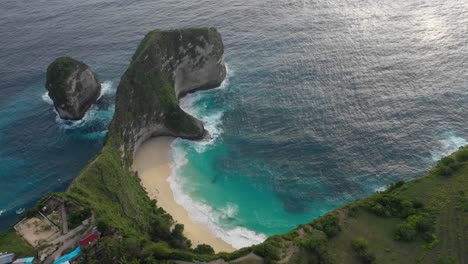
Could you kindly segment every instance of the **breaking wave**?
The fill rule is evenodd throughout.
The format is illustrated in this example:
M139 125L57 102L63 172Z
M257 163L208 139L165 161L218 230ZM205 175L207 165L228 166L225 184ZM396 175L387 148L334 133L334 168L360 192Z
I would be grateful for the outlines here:
M434 161L435 162L439 160L443 157L448 155L452 153L462 146L468 144L468 141L452 132L448 132L443 135L443 138L438 141L438 143L435 148L431 151L431 155L432 161Z
M114 105L105 109L101 109L94 103L85 114L81 120L65 120L61 118L55 108L56 107L52 107L52 109L55 114L55 120L58 125L63 129L73 129L77 128L82 127L86 124L92 122L109 122L112 117L114 110ZM116 90L115 89L112 81L108 80L101 83L101 93L98 98L97 101L101 100L104 97L110 95L114 95ZM47 91L42 96L42 100L48 104L53 106L53 100L49 96ZM105 134L105 131L100 132L100 134Z
M189 196L184 190L184 186L191 185L182 177L180 177L181 169L187 164L186 151L184 146L188 145L196 150L197 153L202 153L206 151L208 147L212 146L223 132L222 125L222 121L225 109L212 109L207 105L210 100L202 100L212 92L221 92L215 90L223 90L227 88L229 83L229 79L233 73L227 66L227 75L226 79L218 88L208 91L203 91L186 95L180 102L180 105L183 110L202 121L206 129L209 133L209 138L202 141L188 141L181 139L175 139L171 146L173 151L172 164L172 174L168 179L176 201L188 211L191 218L206 225L212 231L214 235L220 238L235 248L240 248L249 246L263 242L267 237L266 235L252 231L244 227L239 226L232 228L224 228L219 221L235 219L239 209L239 205L232 203L228 203L220 209L216 209L202 201L196 200Z
M174 195L175 201L186 209L193 220L200 222L207 226L213 233L216 236L220 238L237 249L261 243L268 237L263 234L255 232L244 227L239 226L234 228L223 228L220 223L221 220L226 219L231 219L236 217L238 210L238 205L231 203L227 203L225 206L218 210L203 202L192 199L189 195L184 192L184 186L191 184L184 181L184 178L178 176L182 167L188 162L184 149L179 146L178 144L181 139L177 139L172 143L173 153L172 173L168 180Z

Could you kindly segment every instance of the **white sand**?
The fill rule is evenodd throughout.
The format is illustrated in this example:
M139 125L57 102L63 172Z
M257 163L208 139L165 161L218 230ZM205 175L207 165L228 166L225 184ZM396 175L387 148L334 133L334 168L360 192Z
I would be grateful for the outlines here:
M173 193L167 178L171 175L172 150L170 145L173 140L171 137L158 137L147 141L139 147L134 158L133 169L137 171L140 178L142 186L146 189L150 198L155 198L159 207L161 207L172 216L176 222L184 225L184 233L186 237L192 241L192 245L205 244L211 245L216 252L231 252L235 250L232 246L214 235L208 227L202 223L191 219L187 211L175 201Z

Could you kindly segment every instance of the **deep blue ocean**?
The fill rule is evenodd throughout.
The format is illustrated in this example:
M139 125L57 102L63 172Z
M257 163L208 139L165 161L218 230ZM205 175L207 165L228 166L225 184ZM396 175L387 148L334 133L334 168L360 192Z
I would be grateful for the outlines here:
M45 193L63 191L100 147L113 113L115 90L140 40L151 29L208 26L217 27L224 39L229 76L220 89L190 95L181 101L184 109L202 119L214 138L209 142L191 142L177 139L173 145L174 173L170 180L177 197L195 218L205 222L220 236L237 247L261 241L265 236L285 232L347 202L366 196L396 180L410 180L422 175L441 157L468 142L468 2L455 0L397 0L393 1L359 0L272 1L220 0L189 1L43 0L3 0L0 5L0 231L18 219L20 213L32 205ZM57 57L66 55L87 62L97 73L106 91L81 123L66 123L57 118L47 97L44 85L46 66Z

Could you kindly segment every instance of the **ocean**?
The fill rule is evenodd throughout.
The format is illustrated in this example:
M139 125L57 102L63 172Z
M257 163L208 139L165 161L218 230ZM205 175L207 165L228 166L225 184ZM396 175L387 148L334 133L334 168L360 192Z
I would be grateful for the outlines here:
M348 202L364 197L397 180L410 180L422 175L439 159L468 142L468 3L454 0L398 1L356 0L275 1L215 0L191 1L41 0L37 1L5 0L0 4L0 230L4 230L46 193L64 190L100 148L114 109L115 90L140 40L152 29L209 26L217 27L224 39L228 78L220 88L189 95L180 101L183 109L203 120L212 137L209 141L193 142L179 139L173 142L173 173L169 179L177 200L188 210L191 216L205 223L219 236L237 248L263 241L267 236L286 232ZM57 118L44 87L46 66L57 57L66 55L84 61L96 71L105 89L98 102L81 122L65 122Z

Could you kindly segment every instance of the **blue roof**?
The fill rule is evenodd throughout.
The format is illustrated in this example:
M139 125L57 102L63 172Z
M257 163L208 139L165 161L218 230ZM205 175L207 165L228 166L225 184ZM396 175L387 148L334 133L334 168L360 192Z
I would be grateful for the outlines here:
M33 263L34 259L34 257L29 257L25 258L22 258L18 259L14 262L12 263L27 263L25 264Z
M77 247L75 250L66 255L65 255L54 261L54 264L61 264L71 260L77 256L78 256L81 251L80 247Z

